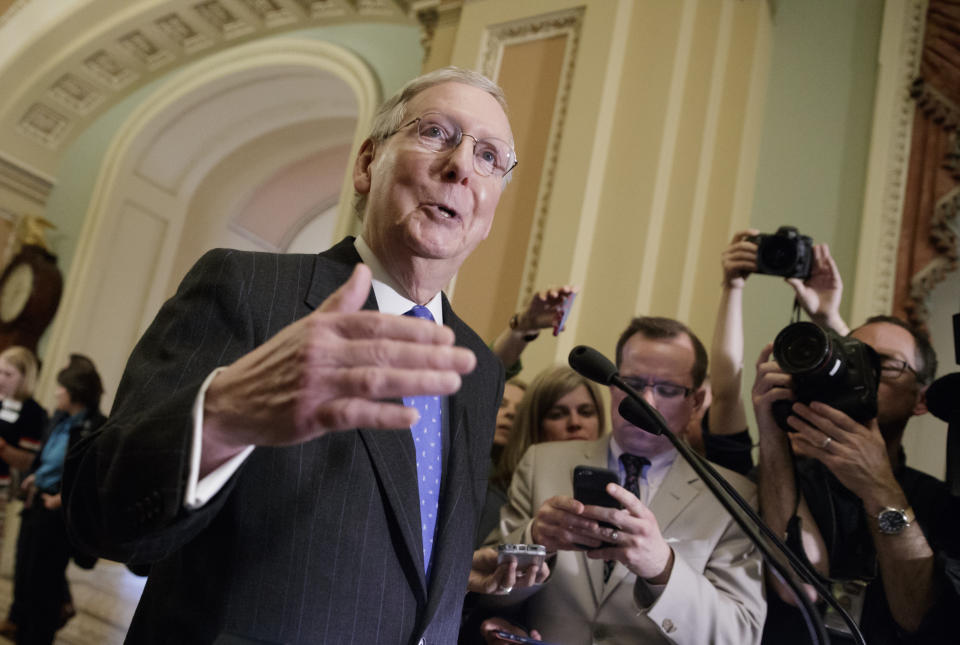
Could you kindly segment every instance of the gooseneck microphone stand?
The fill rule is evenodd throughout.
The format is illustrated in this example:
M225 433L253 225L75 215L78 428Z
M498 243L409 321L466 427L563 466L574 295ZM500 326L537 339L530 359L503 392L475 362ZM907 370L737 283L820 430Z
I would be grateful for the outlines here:
M771 543L785 556L800 577L815 588L819 594L843 619L857 643L866 645L857 625L810 568L791 551L756 514L749 504L712 467L671 431L659 413L645 401L643 397L621 379L615 365L593 348L580 345L570 351L569 365L584 377L604 385L615 385L629 396L620 403L619 412L625 419L651 433L665 435L683 458L687 461L711 492L761 552L768 564L797 597L812 643L830 643L823 622L813 604L787 569L770 548Z

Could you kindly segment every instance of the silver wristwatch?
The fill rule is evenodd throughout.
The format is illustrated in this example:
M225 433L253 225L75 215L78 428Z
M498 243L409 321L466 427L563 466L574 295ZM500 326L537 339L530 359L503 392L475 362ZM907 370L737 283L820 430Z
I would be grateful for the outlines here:
M915 520L915 515L912 508L901 509L890 507L886 507L881 510L877 516L877 520L879 531L884 534L891 535L899 534Z

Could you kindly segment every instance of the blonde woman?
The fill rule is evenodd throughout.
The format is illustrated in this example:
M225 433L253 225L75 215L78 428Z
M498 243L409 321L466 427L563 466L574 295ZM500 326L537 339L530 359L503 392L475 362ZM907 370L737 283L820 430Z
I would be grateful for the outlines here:
M498 524L500 506L507 501L507 492L513 472L527 448L535 443L564 440L596 440L605 429L604 407L598 386L565 366L557 366L544 371L535 377L526 390L517 410L513 430L492 473L485 506L478 532L478 541L482 541Z
M37 360L31 351L21 346L12 346L0 353L0 497L0 508L4 507L8 499L11 467L21 471L28 470L40 446L42 435L47 422L47 414L32 397L38 370Z

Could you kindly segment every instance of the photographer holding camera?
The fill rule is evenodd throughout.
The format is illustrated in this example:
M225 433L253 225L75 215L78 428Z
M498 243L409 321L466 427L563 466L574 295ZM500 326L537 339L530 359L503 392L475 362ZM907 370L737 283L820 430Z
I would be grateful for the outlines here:
M753 273L763 273L782 277L794 289L798 304L817 325L845 334L849 331L839 312L843 286L839 271L826 244L813 245L810 237L800 235L792 227L782 227L776 234L764 235L753 229L736 232L722 254L722 291L710 353L712 398L707 413L702 420L702 440L707 459L745 475L753 468L750 438L741 390L744 359L743 292L748 277Z
M954 642L951 614L957 611L960 570L954 557L960 541L958 505L943 482L906 466L901 440L909 418L926 413L924 394L936 371L936 357L927 337L894 317L876 316L838 342L832 370L823 372L819 396L805 396L818 388L798 387L799 377L787 372L791 359L813 354L809 338L786 350L778 336L777 361L770 359L774 349L769 344L760 355L752 396L760 435L759 490L762 515L775 533L786 534L792 549L803 552L818 572L830 580L869 644ZM791 633L798 642L806 642L798 613L771 601L767 637L773 627L777 643L788 642ZM845 398L857 382L871 384L878 365L874 418L868 418ZM824 618L835 642L846 642L840 617L828 613ZM787 588L771 576L767 579L779 597L791 605L797 604ZM789 432L778 424L775 401L794 401L784 422ZM838 370L848 373L838 381L831 381ZM876 351L856 347L851 338ZM821 401L828 400L851 414Z

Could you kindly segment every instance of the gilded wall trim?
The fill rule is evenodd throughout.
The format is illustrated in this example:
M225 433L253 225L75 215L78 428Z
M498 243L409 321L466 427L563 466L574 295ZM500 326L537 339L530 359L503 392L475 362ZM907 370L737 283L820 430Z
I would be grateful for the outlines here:
M892 311L902 211L905 196L915 104L911 96L911 85L918 72L923 43L926 0L901 0L888 3L887 11L900 10L899 20L897 25L884 24L884 38L891 38L900 42L893 63L884 71L882 59L875 108L873 140L866 184L855 291L850 320L858 321L875 314L888 314ZM889 86L888 94L884 93L884 84Z
M550 13L489 27L485 33L480 52L479 70L491 79L498 79L504 50L507 46L565 35L566 43L560 83L557 92L548 138L547 150L537 196L534 218L517 303L518 307L528 302L536 290L538 269L558 160L560 147L569 101L575 64L584 15L584 7L578 7L573 9Z

